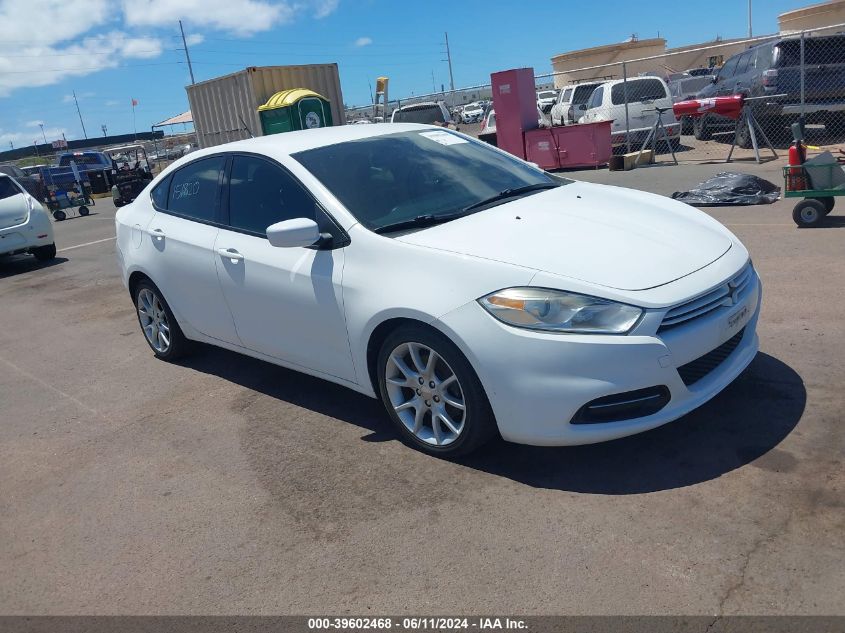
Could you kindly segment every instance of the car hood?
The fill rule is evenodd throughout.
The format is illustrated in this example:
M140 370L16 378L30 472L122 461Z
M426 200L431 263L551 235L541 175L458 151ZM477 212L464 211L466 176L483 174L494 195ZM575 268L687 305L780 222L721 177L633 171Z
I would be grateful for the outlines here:
M732 247L732 235L720 224L705 214L685 204L660 196L623 188L577 182L531 195L440 225L404 234L396 238L405 243L513 264L619 290L642 290L666 284L702 268L724 255Z
M24 223L28 215L29 209L24 194L18 194L0 200L0 229L4 229Z

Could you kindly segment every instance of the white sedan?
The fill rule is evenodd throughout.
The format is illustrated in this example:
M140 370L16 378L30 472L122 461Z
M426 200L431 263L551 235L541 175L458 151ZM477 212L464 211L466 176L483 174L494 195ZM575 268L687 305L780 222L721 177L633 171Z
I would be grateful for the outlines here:
M48 214L41 204L10 176L0 174L0 256L30 253L40 261L47 261L56 257L56 249L52 224Z
M168 167L135 201L117 212L117 250L124 281L136 306L141 329L155 355L170 360L186 351L189 340L206 342L313 375L380 399L404 441L434 454L465 454L498 433L508 441L542 445L581 444L608 440L651 429L688 413L720 392L751 362L757 351L761 285L744 246L721 224L686 204L642 192L559 179L489 145L443 128L410 124L326 127L258 138L200 150Z

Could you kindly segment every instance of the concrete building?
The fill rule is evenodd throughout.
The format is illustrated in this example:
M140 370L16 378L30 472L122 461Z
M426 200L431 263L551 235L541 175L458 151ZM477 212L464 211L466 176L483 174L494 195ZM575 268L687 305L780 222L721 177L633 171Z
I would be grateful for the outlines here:
M670 49L666 49L666 41L663 37L644 40L633 40L615 44L605 45L557 55L551 59L555 85L559 88L565 85L593 79L620 79L623 75L621 62L625 61L628 77L648 72L664 74L682 71L691 68L709 68L721 65L724 60L748 46L737 40L720 40Z
M731 56L745 49L749 45L744 39L720 40L667 49L665 39L659 38L640 40L633 38L629 41L559 54L551 58L555 86L559 88L565 85L591 79L618 79L622 77L622 61L626 62L629 77L646 72L665 74L693 68L707 68L718 67ZM772 38L801 30L814 29L845 23L845 0L830 0L826 2L805 7L784 13L779 16L779 33L768 36ZM642 58L652 58L642 62Z
M845 23L845 0L829 0L829 1L786 12L779 16L779 29L782 34Z

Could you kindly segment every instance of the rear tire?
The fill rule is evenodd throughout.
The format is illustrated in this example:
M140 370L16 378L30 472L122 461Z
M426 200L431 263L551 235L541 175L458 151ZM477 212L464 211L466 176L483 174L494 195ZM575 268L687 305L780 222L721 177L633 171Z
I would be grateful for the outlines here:
M157 358L168 361L173 361L185 355L189 350L189 342L184 335L169 306L163 297L159 289L149 280L143 280L136 285L133 296L137 317L146 341Z
M799 228L813 228L819 226L826 213L826 208L824 203L817 199L808 198L800 202L794 207L793 214L793 219Z
M835 199L832 195L828 197L821 197L816 199L820 201L824 205L825 209L824 215L828 215L833 209L835 205Z
M707 114L693 118L693 134L695 139L703 141L710 140L712 139L712 132L709 127L707 121Z
M57 251L55 243L49 244L49 245L33 248L31 252L39 262L49 261L55 258Z
M57 210L53 212L53 216L56 221L61 221L65 220L67 216L65 212L61 210Z
M494 416L485 392L475 372L461 351L442 333L422 325L408 324L399 327L389 334L381 346L377 360L377 376L380 397L402 441L417 449L432 455L451 457L468 454L489 441L497 432Z

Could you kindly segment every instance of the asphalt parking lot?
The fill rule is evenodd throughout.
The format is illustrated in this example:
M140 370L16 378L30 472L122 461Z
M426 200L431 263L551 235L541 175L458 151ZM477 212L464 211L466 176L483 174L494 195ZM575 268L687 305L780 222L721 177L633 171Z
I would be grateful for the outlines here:
M479 455L453 462L423 456L395 440L379 403L331 384L219 349L205 348L176 366L155 360L144 341L114 260L114 209L109 200L99 201L91 216L55 224L59 259L45 267L24 256L0 263L0 585L0 612L8 614L421 614L845 614L845 471L843 467L845 378L845 198L822 229L798 230L792 221L790 199L769 206L708 209L744 241L764 282L760 354L744 374L720 396L689 416L652 432L602 445L544 449L496 443ZM586 171L565 175L668 194L725 169L716 164L649 167L631 172ZM760 166L743 163L733 166L778 182L781 161Z

